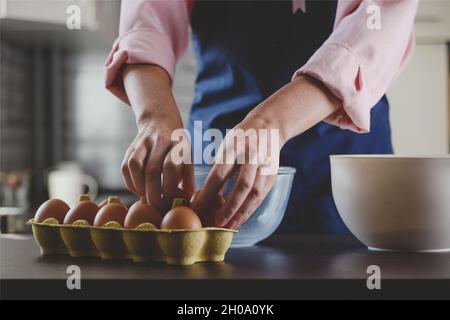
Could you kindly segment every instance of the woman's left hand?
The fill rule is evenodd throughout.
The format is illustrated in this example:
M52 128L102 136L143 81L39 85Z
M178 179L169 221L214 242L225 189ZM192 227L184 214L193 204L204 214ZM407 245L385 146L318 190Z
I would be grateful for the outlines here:
M195 210L203 214L202 208L212 207L208 204L208 199L216 199L216 195L221 193L227 182L236 173L236 181L225 202L214 218L215 225L232 229L236 229L245 222L263 201L276 181L279 165L279 158L281 141L278 129L271 123L257 116L250 115L244 121L227 134L217 154L215 163L203 186L201 191L192 205Z

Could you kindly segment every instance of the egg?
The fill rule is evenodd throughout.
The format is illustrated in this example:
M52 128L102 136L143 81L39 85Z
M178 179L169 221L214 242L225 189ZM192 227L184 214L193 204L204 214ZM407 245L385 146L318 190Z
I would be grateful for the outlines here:
M98 204L100 205L98 205L100 209L104 207L107 203L108 204L109 199L113 199L124 206L128 211L128 209L121 201L119 197L115 196L111 196L106 199L105 199Z
M220 194L215 194L213 201L206 205L198 202L198 196L201 190L195 192L190 201L190 207L197 212L204 226L211 227L215 226L214 220L218 213L225 203L224 197Z
M171 230L192 229L202 229L202 224L198 216L191 208L187 207L187 201L183 199L175 199L173 207L164 217L161 223L161 229Z
M56 219L59 223L63 223L65 217L70 208L64 201L57 199L49 199L40 206L37 211L34 220L35 222L40 223L44 222L46 219L51 218Z
M81 195L78 204L71 208L65 217L64 224L68 225L72 224L76 221L81 220L88 221L86 222L93 226L96 215L99 210L99 207L95 203L91 201L90 197L87 195Z
M140 225L146 223L150 223L158 228L160 226L162 219L161 214L152 206L148 204L145 197L142 197L140 200L131 206L125 219L124 227L127 229L134 229Z
M101 208L98 212L95 218L94 222L94 226L98 227L102 227L110 222L114 222L122 226L124 225L125 219L128 211L124 205L120 201L117 197L109 197L108 203Z

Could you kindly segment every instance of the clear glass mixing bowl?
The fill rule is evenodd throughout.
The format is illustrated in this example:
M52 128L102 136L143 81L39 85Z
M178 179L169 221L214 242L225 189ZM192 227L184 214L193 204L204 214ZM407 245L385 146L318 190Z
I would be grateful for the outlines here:
M274 233L279 226L283 218L288 202L296 170L289 167L281 167L279 170L277 180L271 191L261 205L253 214L246 223L241 226L238 233L234 237L232 247L246 247L251 246L267 238ZM210 166L195 166L195 172L197 190L202 187L211 168ZM235 177L231 178L224 191L224 197L226 198L235 182Z

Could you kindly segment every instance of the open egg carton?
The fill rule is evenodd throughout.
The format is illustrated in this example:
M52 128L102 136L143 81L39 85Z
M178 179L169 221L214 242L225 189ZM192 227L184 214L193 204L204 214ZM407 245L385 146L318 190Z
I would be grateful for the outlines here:
M225 255L231 244L235 230L209 227L205 228L199 225L200 221L196 216L190 217L199 220L189 221L187 210L193 211L186 206L179 204L166 214L161 223L161 230L155 227L156 223L148 222L152 218L147 206L142 201L132 206L129 210L119 202L117 198L110 197L107 203L99 206L96 213L95 205L86 196L82 196L78 205L71 209L60 200L52 199L43 204L36 214L35 218L29 221L36 241L40 247L42 256L53 255L69 255L73 257L98 257L104 260L113 260L130 259L136 262L163 262L173 265L189 265L199 262L220 262L224 260ZM112 208L119 209L122 213L122 218L115 212ZM171 224L175 227L171 230L165 226ZM110 221L108 216L112 217ZM77 219L81 217L86 219Z

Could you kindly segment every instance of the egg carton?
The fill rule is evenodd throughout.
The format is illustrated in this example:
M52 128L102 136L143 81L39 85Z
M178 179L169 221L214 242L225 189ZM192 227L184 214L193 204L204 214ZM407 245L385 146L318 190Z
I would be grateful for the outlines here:
M48 223L36 223L33 219L28 222L32 227L34 236L43 256L54 255L69 255L73 257L98 257L104 260L115 260L130 259L136 262L164 262L171 265L189 265L199 262L219 262L224 261L225 254L230 247L235 231L221 228L206 228L191 230L145 230L87 226L67 225Z

